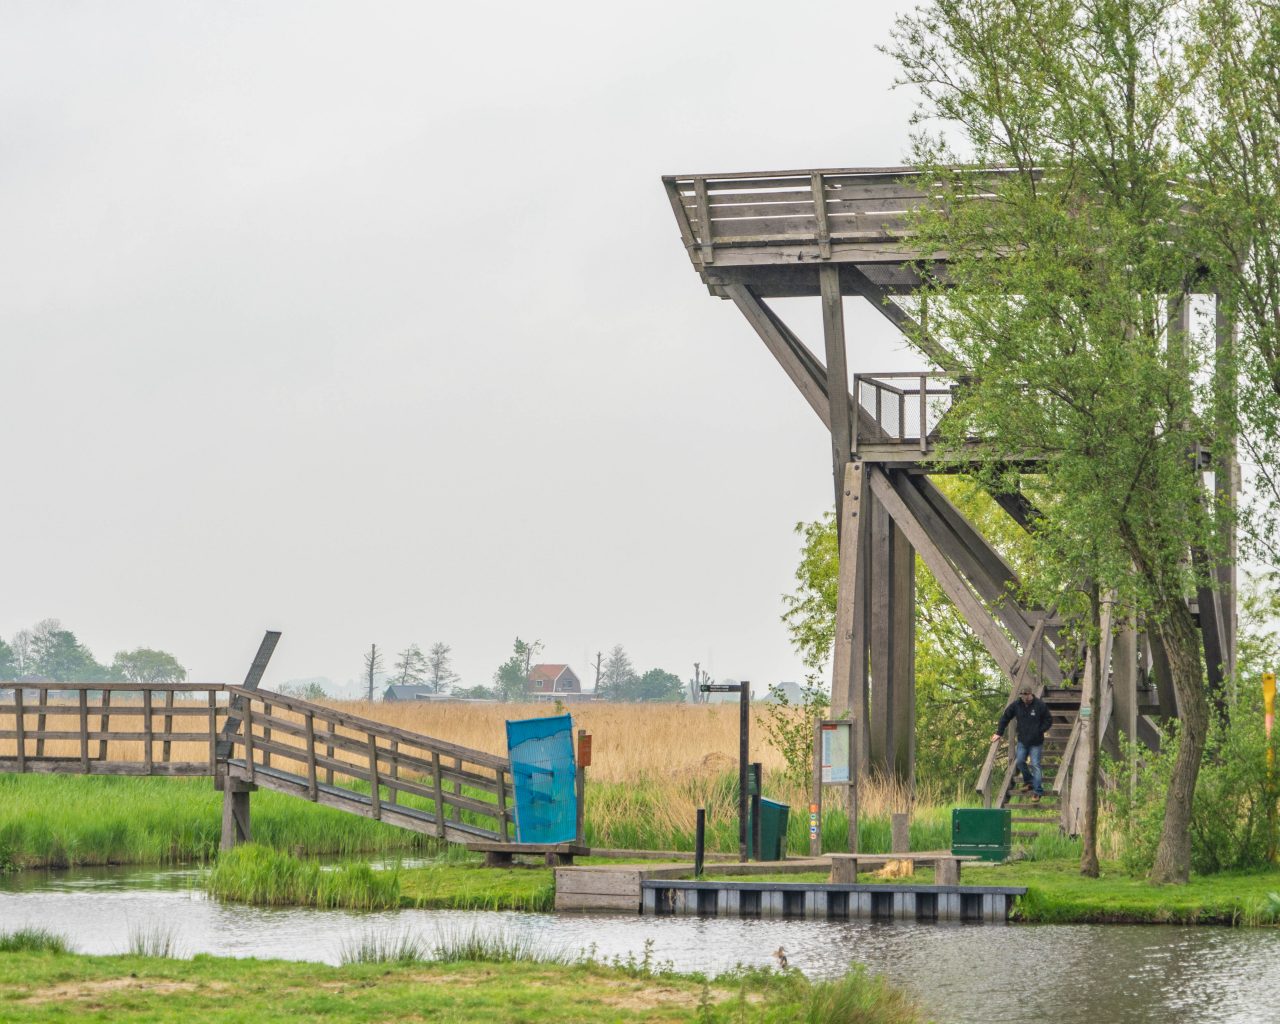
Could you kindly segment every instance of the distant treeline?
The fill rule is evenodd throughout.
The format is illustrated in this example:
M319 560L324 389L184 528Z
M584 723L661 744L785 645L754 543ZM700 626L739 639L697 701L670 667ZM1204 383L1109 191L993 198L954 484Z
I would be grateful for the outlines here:
M37 679L59 682L123 682L156 683L185 681L187 670L169 652L141 647L117 652L109 665L99 662L88 648L56 619L44 619L30 628L18 631L8 643L0 638L0 680L8 681Z

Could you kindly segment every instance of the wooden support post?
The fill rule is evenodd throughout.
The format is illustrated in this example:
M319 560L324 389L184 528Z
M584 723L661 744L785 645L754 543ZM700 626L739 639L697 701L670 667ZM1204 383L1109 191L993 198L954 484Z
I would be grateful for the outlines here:
M896 853L910 853L909 829L910 817L905 813L894 813L890 815L891 825L891 852Z
M890 687L892 692L891 765L894 776L906 784L910 791L914 788L916 713L914 662L915 634L915 551L896 524L890 534Z
M822 741L823 725L820 720L815 720L814 727L812 770L812 786L810 808L809 852L811 857L821 856L821 832L823 785L822 778Z
M45 747L46 713L44 708L48 706L49 698L48 688L37 688L37 697L39 709L37 715L36 757L43 758Z
M958 886L960 882L960 861L950 857L941 857L935 864L935 875L934 884L939 885Z
M308 791L309 798L313 801L317 801L318 794L317 765L314 728L314 712L307 710L304 715L305 733L305 740L307 753Z
M144 771L146 775L151 775L153 771L153 735L152 712L152 694L150 688L144 688L142 692L143 725L144 741Z
M264 768L270 768L272 752L269 746L272 737L271 718L273 708L270 702L264 699L263 716L262 726L263 730L262 764Z
M843 310L839 267L832 264L825 264L819 267L819 274L826 357L826 392L828 401L835 497L835 513L838 530L843 528L842 508L844 487L844 467L849 463L852 450L852 434Z
M579 729L577 735L577 757L575 763L576 770L575 781L576 839L579 844L585 845L585 776L587 764L590 759L589 754L584 758L584 750L589 748L589 738L585 729Z
M857 884L858 861L856 856L852 855L837 854L832 856L829 880L831 884Z
M869 534L867 509L869 504L864 463L856 458L845 465L839 548L836 621L833 642L833 660L832 708L834 717L846 715L855 722L855 730L866 730L866 693L865 622L867 611L864 554Z
M398 755L399 741L394 739L390 743L390 776L393 784L389 786L389 802L394 806L397 802L398 790L396 784L399 780L399 760Z
M244 755L250 783L255 779L256 771L254 756L254 743L252 713L252 699L246 699L243 703L242 712Z
M172 741L167 738L162 743L162 762L168 764L171 758ZM174 706L175 694L173 690L165 690L164 705L166 712L171 711ZM173 715L167 712L164 717L164 731L167 736L173 733Z
M221 840L220 849L227 851L242 843L251 842L250 794L257 786L228 776L223 779L223 807Z
M1138 638L1135 621L1130 616L1124 622L1114 641L1112 674L1114 707L1112 717L1112 724L1107 733L1115 741L1121 734L1125 742L1132 744L1137 742L1138 719L1137 692L1138 670Z
M87 690L83 687L78 690L79 707L80 755L82 772L88 774L90 769L89 764L89 755Z
M434 800L435 824L435 836L440 839L445 839L445 820L446 816L439 751L432 750L432 773Z
M497 783L498 812L501 837L503 841L510 841L510 818L507 803L506 773L502 768L496 771ZM461 810L455 805L455 817Z
M371 789L371 803L372 815L375 820L381 820L381 808L380 779L378 765L378 751L375 733L368 733L369 770Z
M870 503L871 519L870 561L869 565L871 590L870 611L870 698L869 749L870 770L887 778L892 774L894 741L893 733L894 719L894 655L892 639L894 633L891 565L893 524L881 502L873 499Z
M98 761L108 761L108 742L106 735L109 730L111 694L110 690L102 690L101 707L99 718L100 731L102 735L99 742Z
M210 774L216 777L218 764L217 751L218 738L217 717L217 696L215 691L211 690L207 692L208 710L209 748L209 762Z
M455 775L452 784L452 795L456 798L461 796L462 792L461 780ZM452 806L452 819L456 822L461 821L461 807L455 802ZM453 757L453 767L455 772L460 772L462 767L462 760L458 757ZM501 788L501 773L499 773L499 801L500 807L506 797ZM503 839L507 838L504 830Z
M748 861L747 821L748 815L748 790L747 775L749 759L750 685L747 681L740 682L740 718L739 729L740 733L739 768L739 808L739 857L742 862Z
M26 742L25 727L24 689L22 683L16 683L14 691L15 697L15 708L16 742L18 770L21 773L26 771L26 759L25 746Z

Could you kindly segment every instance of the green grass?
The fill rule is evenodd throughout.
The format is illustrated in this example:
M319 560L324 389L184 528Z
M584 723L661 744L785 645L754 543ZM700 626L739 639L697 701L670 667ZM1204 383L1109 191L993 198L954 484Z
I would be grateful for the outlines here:
M327 867L314 860L301 858L257 844L247 844L221 854L204 879L206 891L218 899L261 905L280 905L367 910L396 908L401 905L399 868L375 870L366 863L353 862Z
M170 926L163 924L144 925L130 928L128 939L128 951L131 955L161 958L176 958L182 955L175 930Z
M140 1024L177 1020L187 1024L268 1020L282 1024L301 1024L318 1020L364 1024L392 1020L436 1020L459 1024L492 1024L496 1021L520 1021L524 1024L584 1024L607 1021L623 1024L790 1024L799 1020L819 1024L917 1024L922 1018L901 993L859 970L832 982L810 983L796 972L744 971L710 981L695 975L662 974L661 978L590 962L558 964L517 960L464 960L424 963L380 960L333 967L317 964L201 956L185 961L128 956L94 957L15 953L0 955L0 1018L15 1024L50 1024L72 1020Z
M222 796L208 779L0 774L0 868L59 867L112 864L172 864L208 861L215 855L220 841ZM308 855L403 851L432 848L433 842L418 834L275 792L259 791L252 796L252 829L256 842L283 849L301 848Z
M400 870L402 904L421 908L467 910L512 910L543 913L554 907L554 873L551 869L538 867L486 868L476 861L460 863L456 861Z
M390 963L405 964L420 963L430 958L431 948L420 939L406 932L392 932L388 933L369 931L354 940L343 943L340 954L342 964L369 963Z
M487 933L476 927L459 927L437 931L434 947L434 959L440 962L571 964L577 959L564 950L545 946L532 936L506 933Z
M71 952L71 946L64 937L46 929L35 927L28 927L9 932L0 932L0 953L31 953L64 954Z

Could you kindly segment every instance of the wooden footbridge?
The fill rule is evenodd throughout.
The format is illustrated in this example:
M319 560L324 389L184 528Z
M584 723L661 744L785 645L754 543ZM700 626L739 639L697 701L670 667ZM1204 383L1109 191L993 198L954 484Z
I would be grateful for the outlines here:
M243 685L96 683L19 683L0 687L0 772L143 776L210 776L224 793L222 843L224 849L251 838L250 793L262 787L460 844L511 840L511 767L509 760L258 687L279 634L268 633Z
M934 182L915 168L891 167L665 176L663 182L687 256L711 295L732 302L814 412L831 447L839 543L838 599L832 661L834 710L857 723L861 767L912 781L915 755L915 567L917 554L1006 678L1011 698L1024 681L1070 705L1068 736L1054 738L1060 768L1049 776L1065 829L1075 832L1085 788L1074 783L1087 746L1079 737L1089 721L1116 754L1118 734L1158 744L1157 721L1179 715L1165 654L1158 637L1137 621L1117 622L1104 643L1102 708L1082 708L1064 666L1084 663L1084 652L1070 642L1055 611L1022 602L1017 574L992 542L952 505L930 477L965 471L977 461L1004 463L1009 488L992 496L1020 527L1033 530L1036 511L1015 482L1019 473L1034 472L1040 456L1033 452L994 451L979 439L938 452L939 425L966 379L966 370L930 332L912 296L928 281L947 282L946 255L920 251L913 240L912 214L939 194ZM935 368L923 372L851 373L844 318L845 299L863 300L905 334ZM1219 693L1235 667L1235 568L1227 563L1212 567L1218 585L1201 589L1192 609L1199 622L1209 687ZM818 298L824 327L820 345L810 348L769 303L774 298ZM977 787L989 807L1007 802L1013 773L996 769L1002 744L993 744ZM995 199L1005 170L978 168L964 173L967 201ZM1190 333L1191 295L1171 296L1171 335ZM1240 473L1234 455L1208 466L1228 500ZM1218 316L1218 345L1227 345L1233 325Z

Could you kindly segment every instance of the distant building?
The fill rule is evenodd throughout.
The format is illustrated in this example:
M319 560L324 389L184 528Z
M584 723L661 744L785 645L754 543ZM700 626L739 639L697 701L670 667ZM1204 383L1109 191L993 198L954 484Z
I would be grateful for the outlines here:
M592 699L592 694L583 693L580 680L567 664L539 664L531 667L527 682L527 693L530 701L549 701L560 700L567 703Z
M410 701L424 699L433 699L438 696L431 687L424 684L393 684L388 686L384 694L383 701Z

